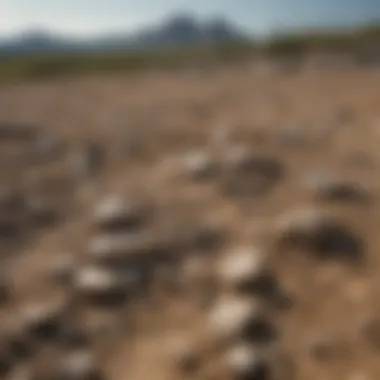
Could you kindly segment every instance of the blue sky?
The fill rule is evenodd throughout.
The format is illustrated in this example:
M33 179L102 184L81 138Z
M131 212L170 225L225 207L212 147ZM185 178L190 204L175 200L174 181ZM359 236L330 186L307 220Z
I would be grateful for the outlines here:
M27 29L44 28L57 32L62 32L74 35L90 35L123 30L129 31L151 23L157 22L164 17L178 12L189 11L200 17L209 17L215 15L221 15L252 32L260 33L269 31L279 27L301 27L310 25L349 24L361 23L367 20L380 19L380 0L204 0L0 0L0 36L11 34Z

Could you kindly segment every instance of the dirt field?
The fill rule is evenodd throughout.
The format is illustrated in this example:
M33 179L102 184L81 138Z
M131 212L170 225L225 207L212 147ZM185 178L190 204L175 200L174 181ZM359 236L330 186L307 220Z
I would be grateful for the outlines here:
M152 71L146 74L64 80L0 87L0 242L2 250L0 288L0 375L2 379L76 380L204 379L281 380L373 380L380 374L380 255L380 212L380 69L291 68L248 64L211 70L191 70L169 73ZM96 210L110 197L126 200L125 211L118 202L109 216L96 217Z

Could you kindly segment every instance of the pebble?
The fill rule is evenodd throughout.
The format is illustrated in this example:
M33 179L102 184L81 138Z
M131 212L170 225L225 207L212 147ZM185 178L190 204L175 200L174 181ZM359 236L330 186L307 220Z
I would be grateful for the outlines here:
M161 247L159 242L153 237L148 234L134 233L118 233L116 234L106 234L95 236L90 239L87 253L89 257L97 263L107 265L125 265L129 263L132 265L136 263L141 263L149 259L154 259L156 255Z
M130 292L130 288L127 279L122 278L113 272L104 268L94 266L90 266L79 269L74 279L73 285L75 292L86 300L98 306L119 306L125 303Z
M197 151L195 152L190 152L180 159L180 170L188 176L194 180L208 180L215 177L218 172L218 166L216 162L212 158L208 152Z
M370 199L370 193L358 182L342 179L330 173L317 173L306 179L306 188L318 199L325 201L351 203L356 203L360 204L367 203Z
M228 287L242 289L256 281L263 273L265 262L265 254L255 247L245 246L241 246L233 249L224 257L219 261L217 272L220 282Z
M99 201L94 210L92 217L93 224L99 229L105 231L112 231L129 230L139 228L144 220L140 209L132 203L120 197L114 196L109 196Z
M96 363L95 359L91 353L86 351L79 351L77 352L73 352L64 357L62 361L59 369L59 373L58 378L61 380L100 380L104 379L104 378Z
M55 340L59 335L63 320L63 317L65 309L65 304L57 303L32 303L24 306L21 310L21 316L26 334L39 341L48 341Z
M285 168L281 160L271 156L252 152L246 147L237 146L227 152L224 162L226 171L222 181L222 191L229 196L242 196L267 195L274 187L285 176Z
M271 374L270 367L262 354L256 349L253 346L246 343L240 343L228 349L224 356L224 360L234 379L239 380L271 380Z
M256 300L251 298L225 297L216 301L208 316L208 325L211 331L217 340L225 341L225 342L244 339L258 343L268 343L272 338L272 332L268 322L263 312L262 305Z
M357 262L362 260L365 250L365 246L363 240L334 215L323 209L305 207L294 209L282 216L278 221L276 230L278 242L287 247L303 249L316 254L317 257L323 259L338 259L344 261Z

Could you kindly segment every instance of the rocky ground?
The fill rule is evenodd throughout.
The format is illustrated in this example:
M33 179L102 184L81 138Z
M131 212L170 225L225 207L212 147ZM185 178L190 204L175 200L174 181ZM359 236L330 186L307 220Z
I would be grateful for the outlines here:
M380 177L380 69L372 68L261 65L245 64L232 67L187 70L173 73L151 72L141 75L58 80L10 86L0 88L0 242L1 248L0 299L0 378L16 380L230 379L253 380L373 380L380 374L380 296L379 215Z

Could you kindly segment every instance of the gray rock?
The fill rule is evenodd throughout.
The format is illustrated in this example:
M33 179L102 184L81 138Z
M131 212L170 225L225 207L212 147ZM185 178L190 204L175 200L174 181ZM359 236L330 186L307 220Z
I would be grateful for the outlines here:
M288 248L305 250L312 253L317 257L321 259L335 259L357 263L362 261L366 248L363 239L354 232L348 227L338 218L334 215L322 209L314 208L301 208L292 210L279 219L277 227L277 240L281 247Z
M371 201L371 196L369 191L363 187L361 183L340 178L339 176L336 176L331 173L326 173L322 172L320 173L316 173L311 177L307 178L306 183L306 188L318 199L324 201L359 204L367 204Z
M276 337L276 332L273 325L268 319L263 311L262 304L256 300L251 298L243 298L237 297L225 296L216 302L209 314L208 323L211 332L217 340L225 343L242 340L258 345L269 345Z
M225 161L226 176L222 182L222 190L226 195L236 197L244 196L265 195L269 193L285 176L285 168L280 159L271 156L259 154L253 154L248 148L244 147L236 147L227 154Z
M64 318L67 304L59 302L55 302L53 303L34 303L24 306L21 311L21 315L25 334L30 337L39 342L55 341L59 335Z
M179 167L178 169L190 178L194 180L200 181L209 180L215 178L219 172L219 168L217 163L211 156L207 151L195 151L188 153L181 158L179 162Z
M131 263L148 261L150 259L154 259L160 248L158 240L147 232L143 233L111 233L95 236L90 240L87 252L88 256L95 262L104 265L121 265Z
M97 229L105 231L118 231L122 230L125 231L139 229L143 224L145 215L139 206L131 201L115 196L110 196L99 201L94 210L92 218L92 222Z
M58 371L57 380L100 380L104 379L104 377L99 369L97 361L91 353L86 351L79 351L75 352L72 352L62 359L60 367Z
M129 297L134 284L134 279L123 278L116 273L108 269L94 266L89 266L78 270L73 282L73 288L77 295L85 300L85 301L100 307L119 307L125 304Z

